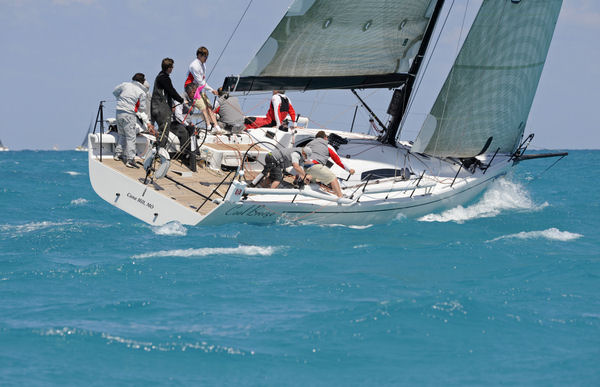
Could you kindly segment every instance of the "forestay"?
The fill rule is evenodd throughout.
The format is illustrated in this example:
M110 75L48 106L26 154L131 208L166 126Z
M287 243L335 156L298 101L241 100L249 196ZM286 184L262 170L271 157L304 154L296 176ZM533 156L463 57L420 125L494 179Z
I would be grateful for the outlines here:
M562 0L485 0L434 105L415 142L412 150L436 156L470 157L479 154L489 137L494 137L488 152L513 152L521 139L545 61L561 5Z
M437 0L296 0L259 51L240 76L226 78L225 87L241 90L299 89L397 87L406 81L411 64L418 52L425 32L436 4Z

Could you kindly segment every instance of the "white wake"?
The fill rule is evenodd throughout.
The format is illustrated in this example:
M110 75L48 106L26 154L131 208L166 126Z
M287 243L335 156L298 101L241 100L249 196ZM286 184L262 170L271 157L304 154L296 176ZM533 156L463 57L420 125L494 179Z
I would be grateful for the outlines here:
M556 228L551 228L541 231L537 231L521 232L514 234L506 235L495 238L485 242L494 242L499 240L510 239L544 239L560 241L569 241L577 239L583 237L582 234L567 232L569 231L562 231Z
M538 211L548 206L547 202L540 205L535 204L530 197L529 193L522 185L515 183L503 178L496 181L491 186L484 194L480 201L468 207L459 206L445 211L440 214L428 214L418 219L419 221L430 222L451 222L462 223L473 219L494 217L504 211Z
M87 200L83 198L77 198L79 199L75 199L70 202L71 205L78 206L88 203L88 200Z
M269 246L264 247L258 246L241 246L229 248L224 247L214 248L198 248L166 250L135 255L131 257L135 259L162 257L182 257L186 258L201 257L216 255L235 255L258 256L270 256L281 248Z
M181 223L177 222L171 222L161 226L152 227L153 232L158 235L166 235L183 236L187 235L187 230Z

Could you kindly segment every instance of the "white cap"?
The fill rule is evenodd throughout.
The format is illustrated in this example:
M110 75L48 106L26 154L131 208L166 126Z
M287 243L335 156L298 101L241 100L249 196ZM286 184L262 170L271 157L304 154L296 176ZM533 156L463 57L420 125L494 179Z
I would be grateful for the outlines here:
M307 158L308 158L309 160L312 155L312 149L308 147L306 147L306 146L302 148L302 152L304 152Z

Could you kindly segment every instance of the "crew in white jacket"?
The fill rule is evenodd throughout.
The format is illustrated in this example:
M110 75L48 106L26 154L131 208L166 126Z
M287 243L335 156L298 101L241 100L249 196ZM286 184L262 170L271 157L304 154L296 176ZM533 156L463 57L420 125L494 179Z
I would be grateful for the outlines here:
M196 58L190 65L188 75L185 82L184 87L188 88L188 85L192 84L196 86L194 98L195 106L202 111L207 127L212 126L212 133L218 133L222 131L218 124L214 112L212 111L210 102L205 92L207 90L216 95L219 93L207 83L206 76L206 69L205 64L209 53L207 48L203 46L196 51Z
M146 110L148 87L145 86L145 75L141 73L136 73L133 77L131 82L123 82L114 89L113 94L117 99L116 108L116 116L118 135L116 148L113 156L115 160L122 160L128 168L139 168L135 163L135 141L137 133L136 127L136 123L139 118L148 129L153 129L153 125L149 122Z

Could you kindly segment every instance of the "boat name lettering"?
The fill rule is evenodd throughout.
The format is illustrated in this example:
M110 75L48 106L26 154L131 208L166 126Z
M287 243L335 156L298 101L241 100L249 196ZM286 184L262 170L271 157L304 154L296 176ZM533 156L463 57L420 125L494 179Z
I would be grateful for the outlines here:
M262 217L270 217L275 216L273 212L269 211L262 205L254 205L244 209L244 205L240 204L226 211L224 215L233 216L239 216Z
M151 209L154 209L154 205L152 203L146 202L146 200L140 197L141 198L136 197L136 196L128 192L127 195L127 197L147 207Z

